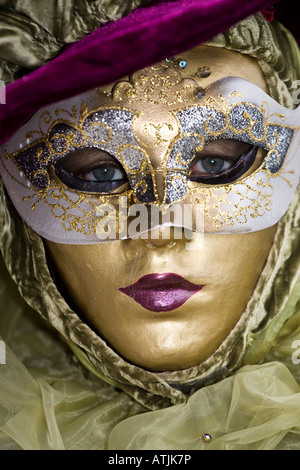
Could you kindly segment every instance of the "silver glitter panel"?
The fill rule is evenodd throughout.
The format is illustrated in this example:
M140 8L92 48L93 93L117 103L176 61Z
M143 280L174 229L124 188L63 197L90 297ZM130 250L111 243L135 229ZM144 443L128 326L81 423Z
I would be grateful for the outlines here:
M211 133L219 133L223 132L226 127L226 117L223 113L219 111L214 108L206 106L201 106L199 107L192 107L178 112L177 114L181 127L182 133L198 133L204 135L205 126L207 126Z
M231 127L238 132L245 133L252 137L256 142L263 140L265 127L264 122L264 117L260 110L253 105L245 104L238 104L233 107L229 113L229 122Z
M144 176L132 177L129 178L129 184L134 190L136 201L147 204L149 203L153 203L156 201L153 182L152 176L153 175L149 174Z
M86 148L97 148L113 155L130 174L139 170L142 162L145 158L145 154L140 150L132 131L132 120L135 114L122 109L104 109L89 113L80 126L68 121L56 120L51 126L48 135L48 142L42 142L35 145L31 143L15 154L14 158L25 175L29 182L40 189L46 189L48 180L46 174L48 165L56 163L62 158L72 154L75 150Z
M31 184L41 189L45 189L48 183L47 170L48 163L54 163L78 149L85 148L96 148L106 151L116 158L124 168L128 176L130 186L133 190L138 185L137 199L146 202L153 202L155 198L153 187L152 178L145 177L139 173L143 164L143 171L151 170L151 164L148 156L140 147L133 133L132 126L134 113L121 108L105 108L89 112L80 125L64 120L58 120L52 123L48 135L48 142L38 142L29 145L14 155L19 167ZM262 111L256 106L249 103L239 103L232 105L228 110L223 111L212 106L198 106L179 111L177 115L181 128L181 137L175 142L168 155L166 166L169 171L166 177L166 201L171 202L185 197L187 177L190 163L196 153L200 151L205 143L218 139L234 139L264 148L268 152L263 165L273 174L278 172L283 164L293 136L293 130L282 125L267 122ZM178 177L174 177L175 173L170 169L179 170Z
M167 168L176 168L184 170L188 173L189 165L191 161L195 155L197 149L202 149L203 143L203 138L193 135L184 137L176 141L172 149L168 158L167 164Z
M270 146L275 147L273 151L271 150L266 158L264 168L266 168L273 174L277 173L281 169L283 165L290 146L292 140L294 135L293 129L272 124L268 126L266 133L266 139L269 145Z
M38 188L45 188L48 183L48 174L45 167L50 157L50 152L47 146L44 142L40 142L26 150L26 148L18 153L15 157L15 161L17 162L20 172L20 176L24 175L28 181L27 185L30 186L31 184ZM41 159L40 161L38 157L40 155Z
M183 177L181 173L172 172L167 175L166 180L166 193L165 202L166 204L170 204L175 201L183 199L186 195L187 194L186 177Z
M292 129L279 124L268 123L265 118L263 113L254 105L247 103L237 103L229 111L227 121L225 112L221 112L212 107L206 106L189 108L176 113L183 133L196 133L203 138L204 143L221 138L226 139L234 139L263 148L268 151L264 164L272 173L277 173L282 167L293 137L294 133ZM172 160L173 156L171 151L170 160Z

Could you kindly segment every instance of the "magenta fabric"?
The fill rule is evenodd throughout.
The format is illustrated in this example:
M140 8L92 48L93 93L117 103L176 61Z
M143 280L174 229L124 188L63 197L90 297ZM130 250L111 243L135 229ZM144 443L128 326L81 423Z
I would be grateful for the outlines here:
M40 108L48 104L65 99L88 90L114 81L136 70L205 42L247 16L275 4L278 0L253 0L249 1L233 0L179 0L167 1L162 0L150 2L148 7L139 8L129 15L115 22L103 26L80 41L70 46L56 58L6 87L6 104L0 104L0 144L2 144Z

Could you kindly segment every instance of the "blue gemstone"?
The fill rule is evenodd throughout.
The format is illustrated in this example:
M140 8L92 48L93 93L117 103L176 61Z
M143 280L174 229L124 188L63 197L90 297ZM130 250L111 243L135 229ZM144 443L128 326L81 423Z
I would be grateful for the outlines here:
M186 68L187 64L188 63L184 60L181 60L179 63L179 67L183 69Z

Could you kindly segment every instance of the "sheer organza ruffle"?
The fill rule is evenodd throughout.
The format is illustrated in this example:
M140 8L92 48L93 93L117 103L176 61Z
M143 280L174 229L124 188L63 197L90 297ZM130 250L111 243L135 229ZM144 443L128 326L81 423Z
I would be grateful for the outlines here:
M278 362L271 362L264 365L246 366L242 368L233 376L213 385L204 388L195 393L186 404L176 406L166 409L143 414L127 419L116 426L111 433L108 446L112 450L122 449L129 450L268 450L283 448L300 448L300 388L287 367ZM212 439L206 443L203 438L207 433ZM299 440L295 446L295 436Z

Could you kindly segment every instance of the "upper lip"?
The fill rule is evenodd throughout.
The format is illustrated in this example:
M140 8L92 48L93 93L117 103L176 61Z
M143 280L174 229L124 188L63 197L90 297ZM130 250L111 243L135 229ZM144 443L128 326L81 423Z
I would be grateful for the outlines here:
M145 308L151 311L159 312L160 311L169 311L179 307L185 303L192 295L201 290L205 286L202 284L195 284L185 279L180 275L172 273L154 273L143 276L135 283L119 290L133 299Z

